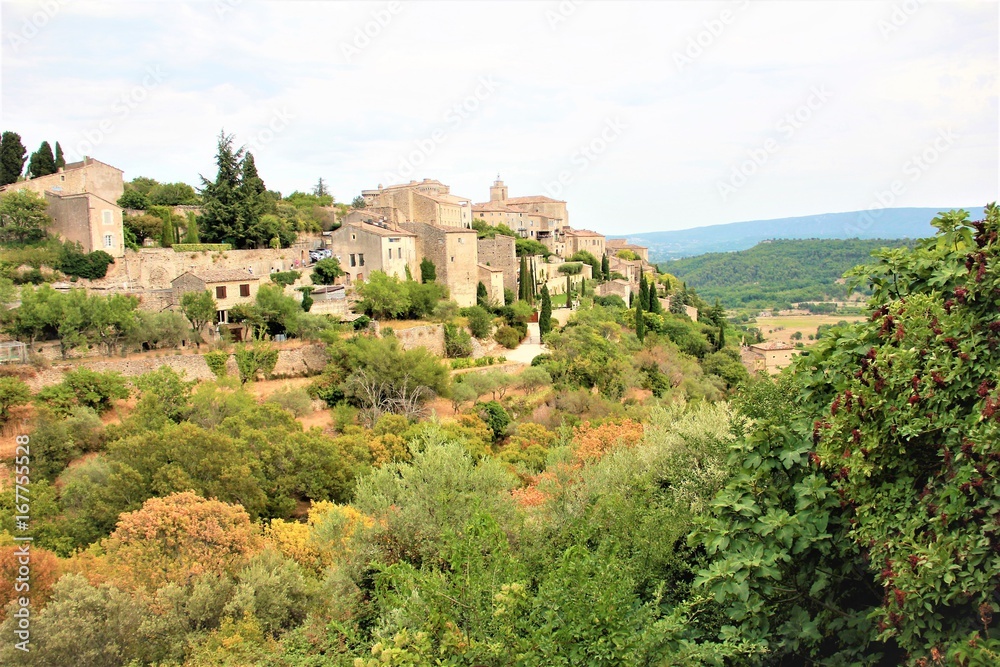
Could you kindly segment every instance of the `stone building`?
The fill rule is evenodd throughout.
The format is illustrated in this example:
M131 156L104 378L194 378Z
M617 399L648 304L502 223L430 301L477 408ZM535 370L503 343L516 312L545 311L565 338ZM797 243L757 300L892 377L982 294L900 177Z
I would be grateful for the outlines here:
M475 305L477 286L479 280L477 234L475 230L456 227L439 226L418 222L400 223L400 227L415 234L417 238L417 253L421 258L426 257L435 265L438 282L447 286L451 298L463 307Z
M486 287L489 300L493 304L497 306L506 306L504 292L504 281L505 273L501 269L481 263L477 265L478 271L478 280Z
M565 241L565 256L569 257L581 251L588 251L595 257L599 259L606 253L605 242L605 237L599 233L589 230L564 229Z
M333 231L327 239L327 246L338 260L345 275L346 284L363 279L374 271L380 271L400 279L405 279L408 267L411 278L419 276L419 259L416 245L417 237L415 233L402 229L395 229L386 223L350 222Z
M493 238L478 239L477 244L479 262L503 272L503 287L516 292L519 267L518 259L516 255L515 238L503 235L498 235Z
M451 194L450 187L434 179L424 179L403 184L384 187L380 185L375 190L362 190L362 196L368 209L380 216L388 223L417 222L446 227L471 228L472 219L472 207L471 200Z
M502 223L524 238L531 238L539 241L557 254L562 254L562 232L570 224L565 201L554 199L541 195L510 198L506 184L498 178L490 189L490 201L472 205L473 214L494 227Z
M782 369L790 365L795 355L799 354L801 350L781 341L769 341L747 346L741 348L741 360L751 373L764 372L771 374L777 374Z
M123 171L92 158L86 157L82 161L68 164L55 173L7 185L0 189L0 193L28 190L44 196L49 205L48 212L53 221L51 230L66 240L80 242L84 252L102 250L117 258L123 256L125 251L123 229L122 209L116 203L124 191Z
M632 252L638 256L641 261L648 263L649 261L648 248L643 246L629 243L626 239L616 238L610 238L606 240L607 252L609 256L614 256L618 252L622 250L627 250Z
M185 272L171 282L174 304L179 305L184 294L190 292L209 291L217 303L217 323L228 323L228 312L233 306L254 304L259 287L259 278L246 269L205 269Z

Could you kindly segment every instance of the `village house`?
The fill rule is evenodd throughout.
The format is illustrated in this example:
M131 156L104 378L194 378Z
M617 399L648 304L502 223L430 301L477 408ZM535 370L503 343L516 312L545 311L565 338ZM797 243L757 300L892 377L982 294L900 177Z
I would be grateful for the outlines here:
M565 201L554 199L541 195L510 198L507 187L499 177L490 189L490 201L473 205L472 209L475 217L483 220L491 226L505 225L522 237L534 239L546 245L552 252L562 255L563 245L562 232L568 225L569 219Z
M768 341L761 343L745 346L741 350L741 360L750 373L763 372L770 374L777 374L782 369L790 365L794 357L802 351L782 341Z
M586 251L591 253L594 257L599 258L605 254L605 237L599 233L589 230L581 230L567 229L564 231L565 239L565 256L569 257L581 251Z
M478 281L486 287L488 298L491 304L498 306L506 306L504 292L504 272L500 269L481 263L477 265L478 271Z
M43 196L48 203L48 213L52 219L51 231L66 240L80 243L84 252L102 250L116 258L122 257L125 252L122 210L116 203L124 191L123 174L121 170L86 156L83 161L67 164L55 173L10 184L0 188L0 193L28 190Z
M247 269L197 269L181 274L171 282L173 293L173 305L179 306L184 293L207 291L212 295L217 304L217 323L229 323L228 310L237 305L249 305L254 303L258 292L260 279Z
M380 184L376 190L362 190L362 196L368 209L380 216L388 223L417 222L446 227L471 228L473 215L471 200L451 194L450 187L436 180L424 179L403 184L384 187Z
M435 265L437 280L448 288L451 298L462 307L476 305L477 286L479 279L477 234L474 229L432 225L420 222L406 222L399 225L402 229L415 233L417 240L417 253L420 257L428 259Z
M349 222L331 233L327 240L327 246L338 260L342 269L345 273L345 283L350 284L355 281L361 281L373 271L380 271L404 280L408 272L411 277L419 277L419 262L416 245L417 236L413 232L391 227L387 223L375 222Z
M612 256L616 256L619 251L625 250L630 251L640 258L642 262L649 263L648 248L639 245L628 243L626 239L616 238L610 238L606 240L607 255Z

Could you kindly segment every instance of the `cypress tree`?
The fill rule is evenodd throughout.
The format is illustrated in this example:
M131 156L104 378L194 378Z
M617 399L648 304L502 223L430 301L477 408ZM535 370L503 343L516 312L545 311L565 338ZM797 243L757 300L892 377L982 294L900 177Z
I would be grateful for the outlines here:
M22 173L26 159L26 149L21 141L20 135L10 131L4 131L0 140L0 186L15 183Z
M199 237L197 217L193 212L188 212L187 217L187 225L186 225L184 242L190 244L196 244L200 242Z
M718 350L722 350L725 346L725 327L724 323L719 325L718 344Z
M644 341L645 335L645 325L643 304L641 298L637 300L635 316L635 328L636 336L640 342Z
M60 169L65 167L66 163L62 148L59 142L57 140L55 148L55 162L56 170Z
M568 308L571 307L573 296L571 280L570 275L566 275L566 284L567 306Z
M656 284L655 282L651 282L649 286L649 312L662 315L663 309L658 296Z
M421 260L420 266L421 278L421 283L432 283L436 281L436 268L432 261L426 257Z
M602 256L601 265L601 273L604 281L610 281L610 269L608 256L606 254Z
M164 216L160 242L162 247L166 248L168 247L172 247L175 237L175 232L172 217L170 214Z
M485 284L480 280L477 285L477 305L478 305L486 309L490 309L488 292Z
M31 155L28 168L29 174L34 178L56 173L55 159L50 145L47 141L43 141L38 150Z
M648 310L649 296L648 285L645 278L645 274L641 274L639 285L639 302L644 310Z
M541 308L539 316L539 325L540 335L543 337L551 331L551 319L552 313L551 300L547 285L543 285L541 291Z
M519 280L519 300L530 301L530 292L531 288L530 279L528 273L528 268L527 257L522 254L520 263Z

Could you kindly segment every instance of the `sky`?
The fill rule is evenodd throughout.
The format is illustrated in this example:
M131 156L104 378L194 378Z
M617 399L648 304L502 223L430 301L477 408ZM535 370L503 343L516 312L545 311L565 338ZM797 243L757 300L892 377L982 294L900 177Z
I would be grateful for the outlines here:
M364 188L435 177L474 202L489 200L489 186L499 173L513 196L541 194L567 201L572 226L613 234L660 231L737 221L891 207L980 206L997 198L1000 151L998 4L994 2L865 1L583 2L573 0L480 2L393 2L206 0L195 2L45 0L1 4L0 129L19 132L30 153L44 140L61 143L70 161L86 154L136 175L200 185L200 175L214 178L217 137L223 129L251 151L269 190L309 191L322 176L338 201L350 202Z

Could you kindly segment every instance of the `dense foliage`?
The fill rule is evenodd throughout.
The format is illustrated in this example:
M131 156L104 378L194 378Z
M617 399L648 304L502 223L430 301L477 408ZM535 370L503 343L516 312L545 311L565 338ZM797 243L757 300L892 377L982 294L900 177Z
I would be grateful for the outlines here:
M847 294L846 285L836 283L846 271L869 260L871 253L883 247L910 247L913 243L905 240L852 240L812 239L808 240L778 240L763 242L747 250L727 253L713 253L662 263L659 268L685 282L708 301L718 299L728 308L748 307L769 308L775 305L819 300L844 299Z

